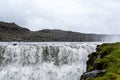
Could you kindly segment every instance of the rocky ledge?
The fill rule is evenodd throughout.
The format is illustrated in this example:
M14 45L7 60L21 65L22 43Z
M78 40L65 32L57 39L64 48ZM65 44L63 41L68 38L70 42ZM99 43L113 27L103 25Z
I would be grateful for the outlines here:
M80 80L120 80L120 43L104 43L106 44L98 45L95 53L94 51L93 53L89 55L89 60L87 62L87 72L82 75Z

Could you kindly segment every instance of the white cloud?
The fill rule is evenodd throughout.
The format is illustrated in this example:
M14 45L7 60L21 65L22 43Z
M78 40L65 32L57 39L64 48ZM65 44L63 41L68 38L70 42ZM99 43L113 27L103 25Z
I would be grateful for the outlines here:
M47 29L57 29L70 30L79 32L96 33L104 33L115 34L119 34L120 18L120 1L118 0L0 0L0 20L6 21L15 22L20 25L28 28L32 30Z

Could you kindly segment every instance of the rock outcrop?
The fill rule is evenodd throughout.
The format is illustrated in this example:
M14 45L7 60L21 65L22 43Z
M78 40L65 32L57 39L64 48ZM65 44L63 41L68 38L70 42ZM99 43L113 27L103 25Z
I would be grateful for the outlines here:
M104 43L106 44L98 45L96 51L97 52L94 52L88 56L89 58L89 60L87 62L87 72L82 75L80 80L120 80L120 63L119 65L120 61L120 43Z
M82 80L86 80L88 78L95 78L99 76L104 74L106 71L107 70L93 70L93 71L85 73L81 76L81 78Z

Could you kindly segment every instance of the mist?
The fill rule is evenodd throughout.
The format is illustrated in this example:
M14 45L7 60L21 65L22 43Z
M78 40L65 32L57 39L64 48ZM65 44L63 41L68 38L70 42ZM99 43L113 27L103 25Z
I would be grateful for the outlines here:
M105 37L104 37L103 41L104 41L107 42L105 41L110 42L119 42L120 40L120 35L109 35Z

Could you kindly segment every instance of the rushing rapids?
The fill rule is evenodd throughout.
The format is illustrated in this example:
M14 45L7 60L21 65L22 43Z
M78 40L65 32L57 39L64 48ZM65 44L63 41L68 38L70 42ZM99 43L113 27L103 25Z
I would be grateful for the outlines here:
M96 44L90 43L14 43L0 43L0 80L79 80L82 73L86 71L86 62L88 58L88 54L93 52L94 50L95 52Z

